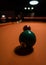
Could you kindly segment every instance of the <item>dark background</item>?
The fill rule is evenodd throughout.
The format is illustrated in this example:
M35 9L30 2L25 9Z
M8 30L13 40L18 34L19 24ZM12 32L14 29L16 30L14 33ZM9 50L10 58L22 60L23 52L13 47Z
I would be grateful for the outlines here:
M16 15L17 14L21 12L25 15L30 14L28 13L32 13L31 9L30 11L28 10L26 10L25 12L24 7L32 7L29 3L30 0L10 0L12 1L8 0L4 1L6 0L0 0L0 11L10 11L8 10L13 11L15 11ZM46 0L38 0L39 2L39 4L35 6L33 6L34 8L33 12L35 13L35 16L46 16Z

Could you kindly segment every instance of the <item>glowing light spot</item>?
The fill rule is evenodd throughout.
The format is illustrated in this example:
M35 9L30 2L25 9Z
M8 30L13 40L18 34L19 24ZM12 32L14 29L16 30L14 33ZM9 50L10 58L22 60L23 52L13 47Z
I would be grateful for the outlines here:
M31 10L35 9L33 8L35 7L31 7Z
M24 7L25 10L27 10L27 7Z
M3 18L5 18L5 15L2 15Z
M33 0L28 3L31 5L37 5L39 2L35 0Z
M30 7L28 7L28 10L30 10Z

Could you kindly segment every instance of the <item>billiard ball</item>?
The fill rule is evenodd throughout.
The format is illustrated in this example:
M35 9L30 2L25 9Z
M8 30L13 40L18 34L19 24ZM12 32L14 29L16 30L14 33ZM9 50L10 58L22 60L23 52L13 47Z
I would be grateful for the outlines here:
M31 30L31 27L29 25L25 25L23 28L23 31L27 30Z
M24 31L20 34L19 39L20 45L24 48L30 48L34 46L32 45L34 45L36 41L36 37L34 33L32 31L28 30L27 30L25 31Z

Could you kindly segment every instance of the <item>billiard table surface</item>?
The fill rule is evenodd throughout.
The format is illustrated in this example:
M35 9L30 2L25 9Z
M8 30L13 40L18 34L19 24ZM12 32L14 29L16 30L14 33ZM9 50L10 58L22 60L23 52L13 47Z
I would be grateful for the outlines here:
M0 24L0 65L46 65L46 23L39 21L41 22L37 21L39 22L35 21L34 23L34 21L28 22L30 21L24 22L26 21L22 22L19 23L15 22L4 23ZM23 26L25 25L30 25L31 29L31 31L35 33L36 37L36 42L34 46L33 45L34 51L32 53L24 56L18 55L15 53L14 54L14 49L18 46L20 45L19 39L19 35L20 35L22 31L23 33Z

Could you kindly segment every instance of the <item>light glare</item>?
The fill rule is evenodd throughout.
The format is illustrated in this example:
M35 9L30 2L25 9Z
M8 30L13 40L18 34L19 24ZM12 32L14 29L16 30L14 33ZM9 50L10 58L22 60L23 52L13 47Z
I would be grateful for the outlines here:
M30 7L28 7L28 10L30 10Z
M26 10L27 8L28 7L23 8Z
M32 5L37 5L39 2L35 0L36 1L32 0L34 1L30 1L29 4Z
M35 7L31 7L31 10L35 9L33 8Z
M6 15L2 15L3 19L5 16Z

